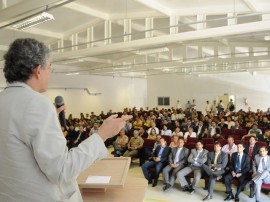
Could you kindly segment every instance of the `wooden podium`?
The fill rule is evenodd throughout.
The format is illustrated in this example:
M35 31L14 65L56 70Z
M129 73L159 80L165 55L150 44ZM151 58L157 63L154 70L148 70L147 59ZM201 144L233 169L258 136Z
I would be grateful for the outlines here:
M77 180L84 202L94 202L92 201L101 202L127 202L125 201L134 202L142 202L144 197L145 192L148 184L146 180L141 178L128 177L128 170L130 165L131 159L128 157L121 157L119 158L106 158L99 161L94 164L86 170L80 174ZM111 176L109 183L86 183L87 176Z

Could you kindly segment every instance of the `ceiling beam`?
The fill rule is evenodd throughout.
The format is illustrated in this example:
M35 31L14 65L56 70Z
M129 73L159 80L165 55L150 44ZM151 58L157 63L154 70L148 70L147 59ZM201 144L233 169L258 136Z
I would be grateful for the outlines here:
M108 14L92 8L79 4L79 3L72 2L63 6L65 7L75 11L89 15L95 17L105 20L108 20L109 19L109 15Z
M253 0L242 0L242 2L251 10L249 11L256 12L259 10L256 8L256 4L255 6L254 2L251 1Z
M154 0L136 0L140 3L145 5L150 8L160 12L161 13L166 15L169 16L171 15L171 10L167 8L161 4Z
M270 29L270 21L263 21L259 22L254 22L250 23L227 26L216 28L212 28L195 31L174 34L156 37L125 42L113 44L108 45L104 47L98 47L86 49L79 50L75 52L71 51L64 52L62 53L54 54L54 60L57 61L62 60L66 58L77 56L94 56L107 53L114 52L119 52L132 49L137 49L145 47L163 45L171 43L188 41L205 39L219 37L241 34L252 32L256 32L265 31Z

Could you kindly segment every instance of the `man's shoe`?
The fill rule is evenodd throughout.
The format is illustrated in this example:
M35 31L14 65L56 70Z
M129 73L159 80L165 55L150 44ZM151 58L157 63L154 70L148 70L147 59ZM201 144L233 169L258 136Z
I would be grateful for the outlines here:
M250 193L249 198L253 198L255 195L254 188L252 184L250 187Z
M235 202L239 202L239 196L237 195L235 195Z
M164 191L170 188L172 186L168 183L167 182L165 186L163 186L163 191Z
M189 187L187 185L183 187L182 190L182 191L186 192L184 191L189 191Z
M254 198L255 194L253 193L252 192L249 196L249 198Z
M230 194L223 200L225 201L229 201L235 198L234 197L232 194Z
M152 180L148 180L148 184L152 184Z
M157 182L155 180L152 185L152 187L153 187L157 186Z
M191 194L193 194L195 190L191 185L189 188L190 195Z
M203 201L207 201L212 199L213 198L211 194L210 196L209 193L203 200Z

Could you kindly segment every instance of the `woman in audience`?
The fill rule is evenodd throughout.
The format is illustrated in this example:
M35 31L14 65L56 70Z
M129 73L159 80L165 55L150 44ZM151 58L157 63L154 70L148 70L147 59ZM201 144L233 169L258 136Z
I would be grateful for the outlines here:
M171 130L167 128L167 125L163 125L163 129L161 131L161 135L170 136L172 136L172 131Z
M183 137L183 132L181 132L180 127L176 127L175 130L172 135L173 137L175 135L179 137Z
M137 116L136 115L135 120L133 123L133 127L135 130L139 130L140 128L141 126L142 128L143 123L139 116Z
M178 144L179 136L173 135L175 136L172 136L171 140L172 140L169 146L169 147L174 148L174 147L178 147Z
M187 132L185 133L184 138L185 142L186 142L188 138L194 137L198 137L197 136L195 132L193 132L193 128L191 127L189 127Z
M157 137L156 130L153 128L152 127L150 134L149 134L147 139L151 139L156 140L156 135Z
M208 131L208 127L204 126L203 127L201 131L198 136L198 137L201 141L202 138L208 138L209 132Z

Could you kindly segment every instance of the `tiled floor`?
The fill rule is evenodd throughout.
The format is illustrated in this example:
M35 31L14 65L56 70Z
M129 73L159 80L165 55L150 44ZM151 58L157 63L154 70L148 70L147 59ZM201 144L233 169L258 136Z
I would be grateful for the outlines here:
M149 185L145 194L144 202L180 202L178 201L187 202L197 202L202 201L203 198L207 195L207 191L202 188L204 186L204 182L205 181L201 180L198 186L193 194L182 192L180 188L179 182L177 181L173 188L170 189L164 192L162 189L163 184L162 183L162 175L160 175L158 185L155 187L151 187L153 186ZM221 184L222 183L217 183L215 187L215 191L213 197L213 199L209 202L223 201L226 196L225 191L225 185ZM135 177L142 178L144 177L142 171L140 166L139 168L139 164L138 160L133 160L133 161L130 166L129 173L130 176ZM249 191L250 190L247 190L240 194L240 202L255 202L255 198L251 199L248 197ZM270 202L270 195L268 195L262 194L261 201L259 202ZM112 150L112 148L109 148L109 154ZM234 191L235 193L235 188L233 185ZM235 202L232 199L231 202Z

